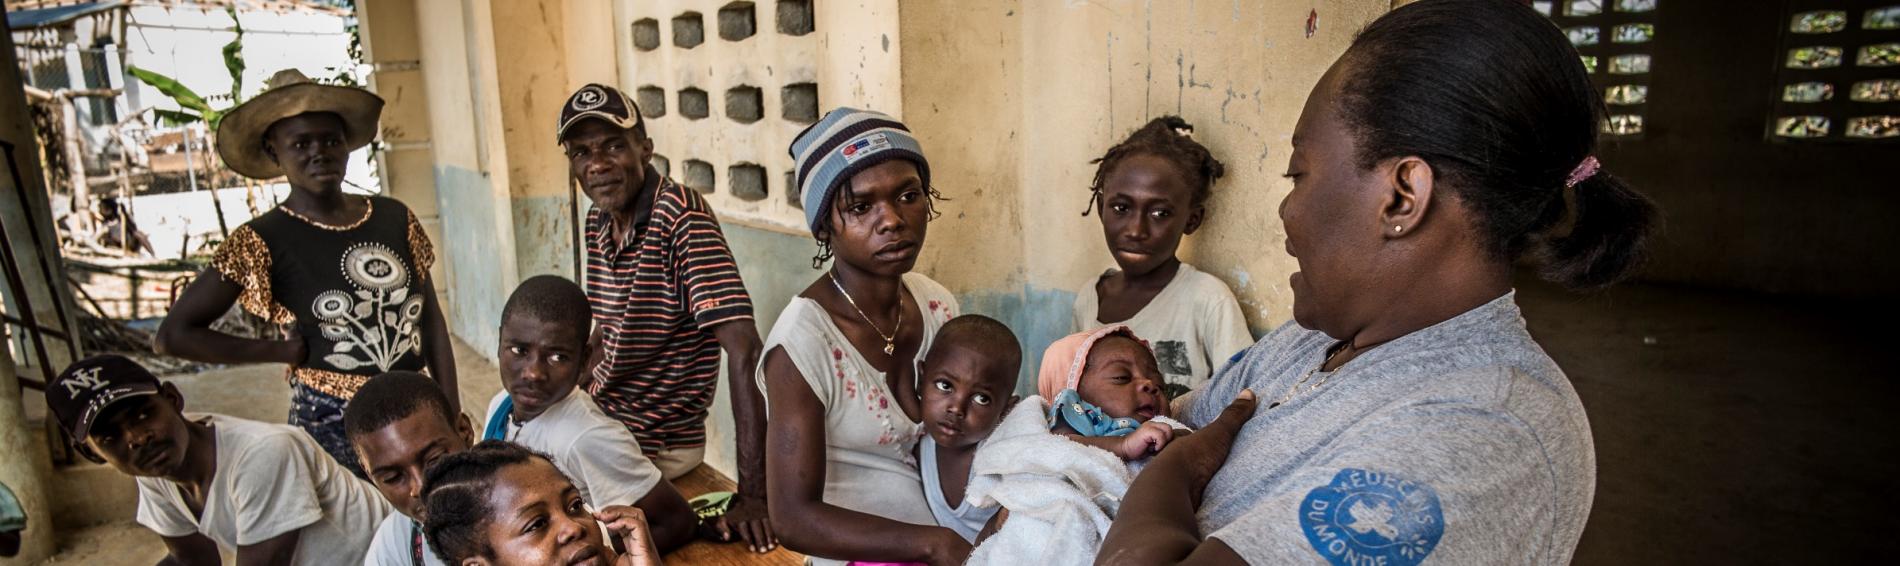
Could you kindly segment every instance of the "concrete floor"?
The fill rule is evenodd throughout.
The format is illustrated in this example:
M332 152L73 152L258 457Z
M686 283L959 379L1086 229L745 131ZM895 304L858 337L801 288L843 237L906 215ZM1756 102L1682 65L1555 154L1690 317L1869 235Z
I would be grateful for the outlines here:
M1900 452L1893 401L1900 390L1891 368L1882 370L1878 325L1893 319L1893 308L1650 286L1626 286L1596 297L1578 297L1544 285L1527 285L1519 294L1533 333L1569 375L1587 409L1595 439L1600 474L1593 511L1574 560L1580 564L1776 564L1884 561L1896 522L1891 507L1900 500L1900 460L1886 460Z
M1900 498L1900 461L1883 459L1900 452L1895 412L1884 409L1900 388L1876 362L1876 324L1891 317L1893 309L1654 286L1625 286L1603 295L1582 298L1539 283L1525 283L1519 294L1533 333L1571 377L1589 413L1598 455L1599 481L1592 515L1575 558L1578 564L1772 564L1848 562L1882 557L1887 536L1896 524L1888 508ZM279 368L252 366L177 378L192 408L280 422L288 405ZM156 536L125 521L78 531L61 543L67 552L50 564L147 565L164 554ZM457 346L464 407L481 408L499 387L494 368L466 346Z

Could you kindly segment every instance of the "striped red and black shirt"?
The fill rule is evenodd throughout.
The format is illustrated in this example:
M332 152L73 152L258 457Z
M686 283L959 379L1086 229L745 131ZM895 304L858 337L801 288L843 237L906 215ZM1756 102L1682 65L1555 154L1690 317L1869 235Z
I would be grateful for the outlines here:
M615 242L608 213L590 208L586 220L586 290L602 335L603 360L586 387L606 413L625 425L635 436L648 457L662 450L704 446L704 422L715 394L720 363L720 347L710 330L721 323L752 320L752 305L714 213L700 195L647 168L653 185L652 209L639 238L620 246Z

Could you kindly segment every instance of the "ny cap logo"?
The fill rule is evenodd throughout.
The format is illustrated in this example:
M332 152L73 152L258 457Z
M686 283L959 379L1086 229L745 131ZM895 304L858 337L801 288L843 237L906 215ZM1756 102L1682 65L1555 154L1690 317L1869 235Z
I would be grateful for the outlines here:
M70 378L61 382L68 391L70 396L77 397L82 393L82 389L95 391L105 387L107 383L99 377L101 367L90 367L75 371Z

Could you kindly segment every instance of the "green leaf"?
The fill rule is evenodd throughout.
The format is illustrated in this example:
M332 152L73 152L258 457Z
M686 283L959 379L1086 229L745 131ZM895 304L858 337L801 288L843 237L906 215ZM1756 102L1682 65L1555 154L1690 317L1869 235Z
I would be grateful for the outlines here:
M246 67L242 51L242 44L244 33L236 8L233 6L226 9L232 19L236 36L233 41L225 45L222 50L224 62L232 80L231 94L233 105L241 103L241 87L242 77Z
M153 109L155 116L161 125L175 127L182 126L203 120L201 116L186 112L161 109Z
M135 66L128 66L128 71L141 81L155 88L164 94L170 97L183 109L195 111L202 115L215 112L203 98L188 87L168 76Z

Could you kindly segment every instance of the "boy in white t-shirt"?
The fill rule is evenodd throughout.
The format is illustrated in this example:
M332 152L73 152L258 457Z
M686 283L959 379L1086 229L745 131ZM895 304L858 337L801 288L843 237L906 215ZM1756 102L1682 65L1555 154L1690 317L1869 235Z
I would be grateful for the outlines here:
M49 405L81 454L136 478L139 492L138 522L162 536L169 553L166 564L218 565L221 551L234 552L240 564L315 566L358 563L389 507L375 492L325 453L306 433L291 426L258 422L212 414L185 416L183 397L173 384L163 384L137 363L119 356L101 355L73 363L46 390Z
M592 509L629 505L641 509L651 525L653 541L663 553L683 545L691 539L698 520L685 500L641 451L633 434L621 423L606 415L588 394L577 394L576 385L584 373L591 319L590 305L579 285L559 276L543 275L525 280L513 293L503 308L497 359L504 389L489 403L482 440L505 440L548 455L556 466L570 478Z
M473 443L474 432L467 416L452 411L446 396L432 378L410 371L391 371L368 380L352 398L344 413L344 431L370 481L396 511L382 520L363 562L364 566L445 566L440 557L426 547L421 522L425 516L422 491L426 470L448 456L467 450Z
M1107 246L1118 267L1080 285L1074 305L1074 331L1085 331L1121 323L1149 341L1172 398L1203 384L1227 359L1254 343L1244 316L1231 290L1219 279L1179 260L1176 253L1182 238L1200 228L1214 181L1223 175L1224 166L1190 135L1193 127L1177 116L1163 116L1148 123L1095 161L1099 167L1093 182L1089 213L1096 213L1101 221Z

